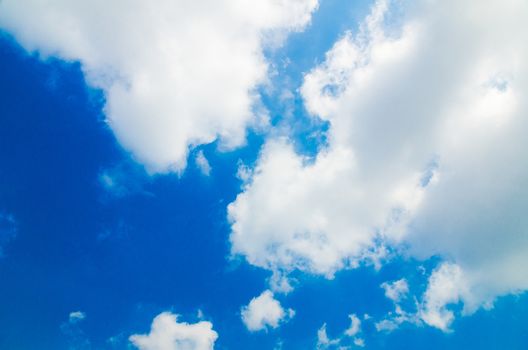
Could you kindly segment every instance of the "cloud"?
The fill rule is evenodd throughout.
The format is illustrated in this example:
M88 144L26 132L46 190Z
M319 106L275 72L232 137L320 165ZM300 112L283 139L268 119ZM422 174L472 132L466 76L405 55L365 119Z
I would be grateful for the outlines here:
M350 314L349 317L351 321L351 323L350 327L346 330L345 329L345 334L350 337L353 337L359 333L361 329L361 320L354 314Z
M44 57L52 55L70 61L80 61L89 84L104 91L106 99L105 112L110 126L121 144L152 172L183 171L189 148L219 139L223 148L229 149L244 144L246 127L258 125L264 116L259 111L259 100L256 90L259 85L266 83L268 65L263 54L263 49L279 45L288 32L301 30L309 21L312 12L317 6L317 0L264 0L257 3L240 0L171 1L167 0L147 1L134 0L75 2L64 0L31 0L25 1L5 0L0 3L0 27L9 32L29 51L37 51Z
M409 292L409 287L407 282L404 278L396 281L390 282L385 282L380 285L384 289L386 297L396 303L402 300Z
M451 304L455 304L470 296L466 277L460 267L455 264L447 263L442 263L431 275L428 281L428 285L423 297L423 304L419 313L420 318L427 324L445 331L449 331L449 326L454 318L453 312L447 309L447 305Z
M91 343L89 339L85 333L82 328L82 323L86 318L86 313L79 311L74 311L69 314L67 322L63 322L60 326L61 331L67 339L70 349L87 349L87 350L92 348Z
M381 112L376 94L383 93L371 77L380 67L399 63L412 45L413 39L406 36L399 39L384 38L381 26L387 6L385 2L378 2L371 14L361 26L360 32L355 38L349 32L327 53L325 62L307 74L301 90L308 110L331 122L328 134L329 145L311 161L297 154L286 140L271 140L263 148L256 168L245 189L229 207L229 217L233 223L231 239L234 253L245 255L250 263L270 269L301 270L331 276L339 269L356 266L367 256L380 232L389 232L394 236L398 235L398 219L402 220L416 206L417 198L422 190L419 185L425 163L413 168L397 157L398 150L383 142L396 141L398 134L378 140L380 122L375 119L386 116ZM396 129L396 125L386 124L387 129ZM358 119L351 128L352 118Z
M375 323L377 331L392 332L404 323L411 323L417 325L421 325L425 324L439 329L445 332L451 332L450 326L455 318L455 313L453 308L459 304L464 303L464 308L461 313L467 313L474 304L474 295L471 289L473 286L469 278L460 267L456 264L448 262L442 262L432 272L427 281L427 287L421 298L419 303L415 298L415 311L404 310L400 302L409 292L408 283L403 279L390 283L383 283L382 286L386 291L386 296L394 302L395 308L394 312L389 312L385 319ZM484 307L490 307L490 304L485 304ZM399 294L400 291L405 294Z
M243 307L241 312L242 320L248 330L253 332L267 329L268 327L277 328L282 323L292 318L295 314L294 310L290 309L285 310L281 305L274 297L273 293L269 290L266 290L259 296L252 299L247 306Z
M401 303L409 298L410 291L408 282L404 279L400 279L392 282L385 282L380 285L385 291L385 296L393 302L395 310L388 313L385 318L375 323L375 327L378 332L391 332L397 329L404 323L411 323L416 325L423 324L419 314L420 312L414 309L411 311L405 310ZM419 304L414 297L414 299L415 304ZM415 305L417 309L420 305Z
M346 343L350 343L350 339L356 347L365 347L365 340L357 335L361 332L361 320L354 314L349 315L351 323L348 329L346 329L340 337L333 339L329 338L327 332L326 327L326 323L318 330L317 335L317 342L316 349L328 349L332 348L343 349L349 349L350 347L345 345Z
M152 323L149 335L140 335L136 334L129 337L130 340L134 346L141 350L212 350L218 335L212 328L211 322L205 321L201 321L197 323L191 324L184 322L178 322L178 316L168 312L164 312L155 317Z
M327 334L326 325L326 323L321 326L317 333L317 342L316 349L320 350L325 349L327 349L332 346L339 344L340 339L330 339Z
M407 323L415 325L423 325L423 320L420 318L421 314L416 312L412 312L404 310L401 305L395 305L395 309L394 312L389 312L385 317L385 318L373 324L378 332L385 332L389 333L394 331L399 328L402 324ZM425 323L431 326L436 326L431 323ZM441 329L446 331L446 329Z
M380 321L375 323L375 327L378 332L391 332L397 329L401 323L394 319L384 319Z
M524 14L528 12L528 4L518 1L437 1L401 2L402 15L392 9L401 5L378 0L357 33L346 32L327 53L324 61L305 75L301 92L310 113L329 122L328 144L313 160L297 154L288 140L270 139L262 150L256 166L241 192L228 209L232 227L231 239L233 253L245 256L249 263L274 271L299 270L332 277L336 270L355 267L369 259L380 244L406 250L407 254L422 259L439 255L459 268L467 284L460 298L467 314L491 303L497 296L528 290L528 271L517 267L528 265L528 220L524 212L528 204L528 161L525 155L528 107L522 98L528 91L528 30ZM450 313L441 307L435 282L458 278L458 269L444 267L433 275L425 298L425 317L429 323L446 329Z
M361 338L355 338L354 341L354 345L356 345L358 347L365 347L365 340Z
M344 334L345 336L353 338L353 344L359 347L363 347L365 346L365 342L363 338L359 337L358 336L358 335L361 331L361 320L354 314L350 314L349 317L351 321L349 328L345 330Z
M86 318L86 314L84 312L80 311L74 311L76 312L71 312L69 315L69 322L72 323L76 323L81 321L85 319Z
M196 165L203 175L208 176L209 176L211 171L211 167L209 163L202 150L199 150L195 158L195 161Z

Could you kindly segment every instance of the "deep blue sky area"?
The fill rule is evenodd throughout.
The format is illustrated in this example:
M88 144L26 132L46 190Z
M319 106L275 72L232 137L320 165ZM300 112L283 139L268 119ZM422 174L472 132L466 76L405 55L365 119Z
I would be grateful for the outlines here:
M221 154L211 160L216 175L207 179L191 168L180 178L174 175L149 178L117 145L101 114L102 94L86 87L79 65L50 60L42 62L22 51L10 38L3 36L1 43L1 100L0 153L2 162L0 196L3 210L12 214L17 223L17 235L6 248L0 267L2 282L0 348L33 348L38 343L44 348L62 348L67 342L59 327L73 310L83 310L88 316L83 326L93 344L103 345L107 338L135 328L147 329L153 316L163 310L174 308L175 312L195 314L199 307L220 317L239 318L227 312L236 310L264 287L264 273L227 259L229 253L225 207L237 193L241 182L234 176L238 160L247 157L248 150L227 154ZM105 171L127 173L118 196L108 192L98 178ZM26 336L29 323L32 337ZM229 322L241 329L240 322Z
M274 349L280 343L283 349L315 349L317 330L326 322L329 337L338 337L350 324L348 314L368 314L378 320L394 308L380 287L381 283L407 276L415 292L424 290L428 278L420 272L423 265L429 273L434 267L433 260L425 263L397 257L378 271L369 266L337 273L334 279L298 274L296 288L292 293L277 296L283 306L296 310L296 315L279 329L250 333L241 321L240 308L268 287L270 272L251 266L240 257L231 257L226 207L240 191L242 183L235 174L240 163L255 164L264 135L250 132L246 146L230 152L220 152L214 143L192 150L189 160L201 149L211 164L212 176L203 176L192 160L182 176L174 174L149 176L116 141L104 118L104 94L87 86L79 63L42 58L24 51L8 34L0 34L0 213L9 213L17 224L13 237L0 237L3 253L0 259L0 350L63 349L128 349L130 334L148 332L153 318L163 311L172 311L188 322L197 322L199 309L219 334L215 349ZM373 322L364 321L362 334L368 349L528 349L528 296L500 297L492 311L481 310L470 316L457 318L448 334L430 327L407 324L390 334L376 331ZM296 91L289 105L277 105L280 91L262 91L264 103L269 110L274 123L279 126L287 108L297 116L294 136L299 150L313 155L324 140L307 137L325 124L307 115L296 90L307 70L324 59L324 54L341 35L366 14L368 3L359 1L352 9L344 0L325 2L305 32L292 35L282 50L266 53L276 63L288 57L295 63L283 67L274 85ZM83 311L87 318L74 325L68 323L69 313ZM103 174L111 174L116 181L114 190L107 189L101 179ZM323 31L309 28L328 28Z

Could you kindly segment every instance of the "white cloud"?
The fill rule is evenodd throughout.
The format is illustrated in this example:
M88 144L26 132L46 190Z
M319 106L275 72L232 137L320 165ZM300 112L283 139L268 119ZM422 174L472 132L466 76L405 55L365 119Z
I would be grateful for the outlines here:
M407 281L405 279L401 279L396 281L390 282L385 282L380 285L384 289L386 297L396 303L400 302L409 293L409 289Z
M391 282L385 282L381 284L381 288L383 288L385 292L385 296L393 302L395 309L387 314L385 318L375 323L376 330L380 332L391 332L397 329L401 324L406 323L420 324L421 320L415 312L410 312L403 309L400 303L407 298L410 291L409 286L406 280L402 278L402 279Z
M353 337L359 333L361 329L361 320L354 314L350 314L349 317L351 321L351 323L350 327L346 330L345 329L345 334L348 336Z
M302 29L309 21L311 13L317 6L317 0L266 0L257 2L242 0L206 0L108 1L98 0L86 2L62 0L5 0L0 2L0 27L10 32L29 51L38 51L45 56L54 55L67 60L79 60L89 84L104 90L106 101L105 111L110 125L120 143L152 172L180 171L185 168L188 148L220 139L223 148L232 148L245 143L245 127L259 123L262 113L256 113L259 103L255 88L266 81L268 65L262 53L263 48L279 44L288 32Z
M353 342L356 346L360 347L364 347L365 346L365 342L363 338L358 337L358 335L361 331L361 320L354 314L350 314L349 317L351 321L351 324L349 328L345 330L344 335L353 338Z
M386 296L394 302L395 306L395 312L389 312L386 318L374 324L378 331L392 332L404 323L412 323L416 325L426 324L439 329L445 332L451 332L450 326L455 317L454 307L463 302L465 307L462 311L467 313L475 303L471 280L457 264L447 262L443 262L433 271L429 277L426 290L423 294L420 302L416 302L416 311L405 311L399 303L402 299L400 294L396 292L396 289L404 290L405 295L409 292L407 283L397 283L404 280L400 280L393 283L385 283L381 286L386 289Z
M201 150L199 151L198 151L196 156L195 158L195 162L197 166L203 175L208 176L210 175L211 169L209 162L205 156L202 150Z
M74 311L76 312L71 312L69 315L69 322L72 323L76 323L85 319L86 318L86 314L84 312L80 311Z
M317 342L316 349L320 350L327 349L332 346L339 344L340 340L341 339L330 339L327 334L326 325L326 323L321 326L317 333Z
M423 325L420 312L404 310L402 306L395 302L395 309L387 314L385 318L375 323L375 327L378 332L387 332L389 333L399 328L402 324L407 323L418 325Z
M60 326L60 329L70 345L69 348L82 350L85 349L92 349L91 343L89 339L86 335L82 328L82 321L86 319L86 313L81 311L74 311L69 314L67 322L63 322Z
M397 305L394 312L389 312L385 318L375 323L375 327L378 332L384 332L389 333L394 331L399 328L402 324L406 323L411 324L418 326L422 326L424 323L420 317L421 315L415 312L411 312L403 310L401 306ZM435 325L425 322L429 325L435 327ZM441 330L448 331L446 328Z
M381 19L383 4L376 7L356 39L349 34L339 41L327 55L326 61L307 75L302 90L308 109L332 122L328 133L329 147L320 152L312 163L297 154L286 140L271 140L264 146L257 166L245 189L229 207L229 216L233 223L231 239L234 253L245 255L250 263L274 270L279 269L289 270L296 269L332 276L336 270L357 265L373 247L373 240L388 227L393 228L390 232L395 236L396 226L393 222L412 211L422 190L419 185L423 166L411 169L402 159L393 159L382 151L383 142L366 136L380 127L364 114L371 111L350 111L351 107L367 109L369 102L379 105L368 93L380 92L378 86L370 86L373 78L366 80L366 76L374 74L377 67L400 62L400 57L411 47L412 37L395 40L382 38L376 25ZM356 125L358 140L351 139L351 116L363 119ZM350 93L337 97L328 96L329 91L348 87ZM357 68L361 86L350 85ZM377 163L375 152L389 157ZM348 83L331 90L329 84Z
M399 327L400 323L396 320L392 319L384 319L380 321L375 323L375 327L378 332L391 332L395 330Z
M354 344L359 347L365 347L365 343L364 339L360 338L355 338L354 340Z
M282 323L290 319L294 316L295 312L291 309L284 310L280 303L274 297L273 293L267 289L259 296L252 299L247 306L243 306L241 313L243 323L244 323L249 331L258 331L266 329L269 327L276 328Z
M400 26L389 23L385 15L393 5L386 1L378 1L356 35L347 32L327 54L325 61L307 74L301 89L308 111L330 122L327 147L311 161L295 153L291 144L283 139L270 140L263 148L258 162L243 191L229 207L233 253L245 256L249 263L275 271L300 270L330 276L339 269L357 266L380 243L407 247L411 255L423 259L436 254L450 260L464 272L468 294L461 297L467 313L490 303L495 297L528 289L528 271L517 267L528 265L528 219L524 212L528 204L528 159L523 152L527 148L528 104L521 96L528 94L528 31L526 19L528 3L517 0L434 1L403 2L404 16L396 21ZM436 288L432 282L425 302L429 323L444 328L449 324L449 312L433 302Z
M453 312L446 307L450 304L457 304L465 298L471 298L468 288L468 282L461 268L455 264L447 263L442 263L431 275L429 279L427 289L423 297L423 304L419 313L420 318L427 324L445 331L449 331L449 326L454 318Z
M164 312L154 318L149 335L133 335L129 338L133 345L142 350L212 350L218 335L212 328L211 322L205 321L201 321L197 323L191 324L184 322L178 322L178 316L168 312Z
M358 336L361 331L361 320L354 314L350 314L349 317L351 321L350 327L346 329L340 337L333 339L329 338L327 332L326 327L326 323L318 330L317 335L317 339L318 339L316 347L318 349L327 349L331 348L344 349L349 349L350 347L343 344L350 343L350 339L355 346L360 347L364 347L365 343L364 339Z

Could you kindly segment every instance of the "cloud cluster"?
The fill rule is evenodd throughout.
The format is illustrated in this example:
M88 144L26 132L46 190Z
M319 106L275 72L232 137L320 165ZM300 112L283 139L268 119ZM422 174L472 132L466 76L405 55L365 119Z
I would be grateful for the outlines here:
M445 332L451 332L450 325L455 317L454 307L464 301L463 315L474 310L478 306L491 307L490 301L477 300L475 303L475 296L471 289L475 286L469 281L470 277L455 263L443 262L433 270L427 281L427 287L420 300L414 299L415 306L410 310L404 307L401 302L408 298L410 292L407 281L403 279L392 282L385 282L381 286L385 291L385 296L394 302L394 312L389 312L385 318L375 324L376 329L380 331L391 332L405 323L420 325L425 324L439 329Z
M357 38L348 33L327 53L325 62L306 75L302 91L307 106L310 111L331 122L328 134L329 145L311 162L295 153L292 146L283 140L271 140L263 149L253 176L245 189L229 207L229 216L233 223L231 238L234 252L245 255L250 263L272 269L298 269L331 276L334 272L348 266L355 266L373 245L373 240L382 232L395 236L400 230L397 224L415 207L421 192L420 180L430 155L419 161L413 159L395 145L404 133L409 120L396 121L386 117L384 106L378 100L380 94L393 92L393 86L384 87L377 79L390 80L386 73L379 70L392 64L402 63L413 42L414 30L406 29L407 34L398 39L386 38L381 28L386 7L385 2L380 2L363 24ZM402 108L414 108L403 101ZM394 86L400 77L394 77Z
M132 335L129 339L139 350L212 350L218 335L212 328L212 324L207 321L201 321L195 324L191 324L184 322L178 322L178 316L168 312L164 312L154 318L151 327L150 333L146 335Z
M379 243L407 247L410 254L423 259L437 254L452 262L439 268L432 276L425 296L424 317L427 323L446 330L451 319L444 307L462 300L467 312L489 303L497 296L528 289L528 272L517 267L528 264L528 220L524 212L528 204L528 159L523 152L527 147L528 107L523 97L528 91L528 52L527 3L516 0L402 2L404 16L391 9L397 4L379 0L356 34L347 33L327 52L325 61L306 75L301 89L308 112L329 122L328 146L312 160L296 154L290 142L280 139L270 140L264 147L252 176L246 183L243 191L229 207L233 253L245 256L250 263L275 271L301 270L331 276L339 269L353 267L370 256ZM463 293L439 294L439 285L459 284L461 274L466 285Z
M80 61L88 82L93 86L103 89L106 99L105 111L108 122L121 144L152 172L180 171L186 167L188 148L220 139L223 148L231 148L244 144L246 127L261 123L263 112L259 112L259 99L256 92L257 86L266 82L268 64L263 55L263 48L279 44L288 32L299 30L309 22L312 11L317 7L317 0L266 0L257 2L241 0L176 0L145 1L141 0L94 1L86 2L62 0L31 0L25 1L5 0L0 3L0 27L9 32L29 51L37 51L44 56L54 55L67 60Z
M259 296L252 299L247 306L244 306L241 311L242 320L248 330L253 332L268 329L268 327L277 328L282 323L292 318L295 314L294 310L290 309L285 310L281 305L279 301L275 299L273 294L270 290L266 290Z
M228 208L233 253L245 256L248 262L273 271L278 290L291 288L284 276L295 269L331 277L336 271L383 257L383 244L406 248L411 256L426 259L436 254L446 259L432 274L418 314L425 323L447 331L454 316L448 305L462 302L467 314L503 295L528 290L528 262L528 157L524 154L528 146L528 102L524 97L528 92L528 2L521 0L429 0L392 2L378 0L355 34L347 31L328 51L324 61L306 74L300 90L308 113L329 123L326 146L312 160L296 153L288 139L272 138L262 148L255 170L240 169L246 181L243 190ZM128 1L4 0L0 2L0 27L12 33L27 50L81 62L89 84L105 91L107 120L121 144L152 172L180 171L185 168L189 148L218 140L225 149L244 144L246 128L262 121L257 86L266 83L268 65L263 54L264 48L280 44L289 32L302 29L309 21L318 0L228 0ZM211 348L217 336L208 321L192 325L177 322L176 316L165 313L155 318L150 336L132 336L132 342L143 349L162 349L157 344L197 344L197 349ZM267 290L242 310L243 320L251 331L277 326L287 313ZM396 303L409 288L402 284L385 286L386 295ZM202 152L197 154L196 164L205 175L212 169ZM118 189L113 177L105 173L100 179L105 186Z

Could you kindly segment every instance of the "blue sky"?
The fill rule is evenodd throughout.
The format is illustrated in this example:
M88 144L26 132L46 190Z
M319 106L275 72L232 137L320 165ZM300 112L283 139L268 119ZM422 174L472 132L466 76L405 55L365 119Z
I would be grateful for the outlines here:
M527 298L528 279L523 268L528 247L526 223L523 218L528 170L524 154L527 104L518 98L528 86L528 70L521 58L528 53L521 39L499 40L485 28L507 22L522 23L528 13L525 5L490 1L495 17L468 5L346 0L298 1L299 9L266 1L257 17L250 5L233 14L223 11L235 2L225 1L205 12L177 3L152 2L152 17L143 14L141 5L106 7L95 1L93 11L106 11L97 22L85 8L55 0L38 20L31 16L43 5L5 0L0 5L0 186L0 349L99 349L188 350L226 349L524 349L528 343ZM189 11L190 25L170 22L153 35L147 28L171 11ZM156 317L174 315L158 333L150 330ZM107 28L116 12L123 15L113 35ZM171 40L190 28L197 38ZM70 11L62 26L48 19ZM202 57L207 46L218 49L218 57ZM405 287L392 297L388 290L401 280ZM232 81L218 80L225 72L237 72ZM503 25L503 34L518 32L520 27ZM74 28L81 34L73 39L61 32ZM199 42L209 35L209 22L219 37ZM474 23L451 12L473 13ZM211 170L207 173L197 160L200 154ZM358 329L352 328L350 315L360 319ZM390 321L391 329L381 328L382 320ZM500 43L498 55L488 53ZM232 35L247 27L247 35ZM206 327L192 333L195 325Z

